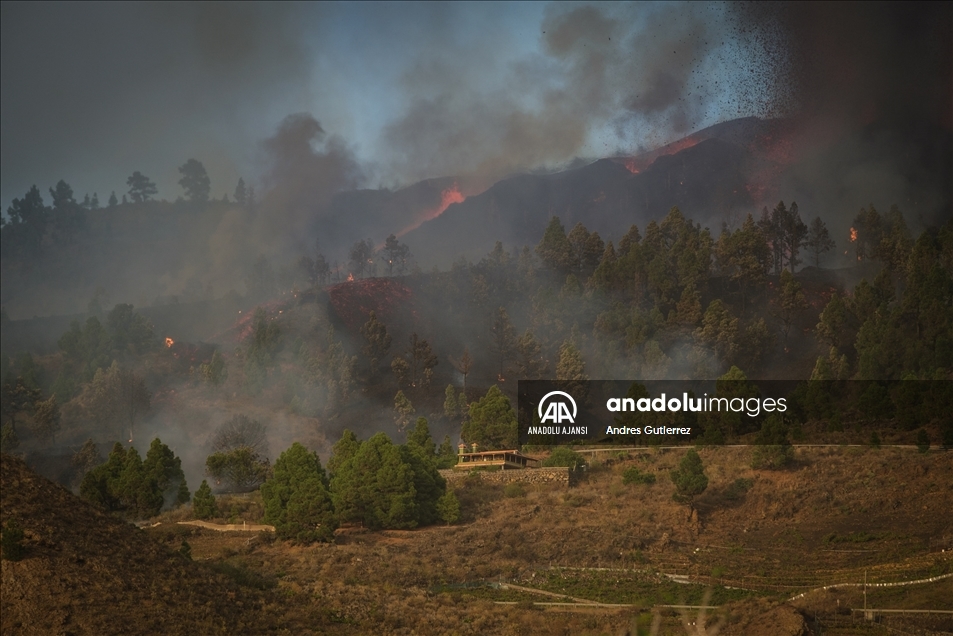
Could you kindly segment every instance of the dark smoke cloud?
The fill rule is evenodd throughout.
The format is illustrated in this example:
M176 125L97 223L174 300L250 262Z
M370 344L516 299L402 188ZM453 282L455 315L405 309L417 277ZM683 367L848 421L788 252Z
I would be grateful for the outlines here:
M300 29L289 7L249 4L44 3L4 3L2 7L2 151L4 205L35 182L43 189L63 177L81 194L97 190L103 202L112 190L124 193L126 176L139 169L159 184L160 196L172 200L180 193L176 168L191 156L201 159L211 174L214 195L232 191L243 166L249 165L262 120L271 120L271 126L287 113L305 107L309 88L299 80L310 72L311 64ZM284 112L273 112L278 95Z
M356 160L342 138L327 133L313 116L307 113L298 113L284 119L273 136L263 141L261 145L267 167L262 181L267 192L258 221L260 237L269 237L280 246L301 236L322 218L333 195L338 192L356 188L362 179L362 173ZM314 246L298 246L307 249Z
M931 121L950 130L953 104L953 6L948 3L903 2L858 5L851 3L801 3L779 4L753 3L741 5L738 14L746 24L757 25L773 22L780 25L782 38L769 44L775 52L783 49L792 59L792 72L788 80L796 87L800 109L805 116L838 117L845 123L865 124L878 119Z

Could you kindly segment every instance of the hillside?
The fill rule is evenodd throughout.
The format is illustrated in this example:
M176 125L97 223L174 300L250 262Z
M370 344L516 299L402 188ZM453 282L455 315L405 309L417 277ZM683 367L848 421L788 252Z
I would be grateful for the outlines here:
M3 454L0 469L0 515L5 525L14 518L25 531L25 557L20 561L2 560L2 595L0 599L0 630L4 634L196 634L231 633L247 629L258 620L260 599L209 568L200 565L173 551L180 546L163 547L133 526L103 514L70 493L29 470L21 460Z
M655 605L700 604L705 598L722 609L708 613L711 623L726 621L722 633L770 635L889 633L885 627L947 634L953 627L945 617L894 617L872 626L851 618L849 609L864 606L860 586L810 592L825 585L849 583L894 583L946 575L939 582L868 589L867 607L952 610L948 575L953 572L953 526L944 511L953 506L953 467L946 452L918 454L914 448L800 448L794 468L780 472L751 470L749 448L713 448L700 451L711 484L698 501L698 514L689 519L687 507L674 503L668 471L677 464L682 450L646 449L599 454L579 486L526 485L514 489L472 478L454 486L464 508L460 525L375 533L353 525L338 530L335 545L295 546L279 542L247 545L243 537L204 531L190 539L196 558L240 564L276 580L299 613L309 606L333 616L339 633L416 634L478 633L599 634L649 633ZM654 485L622 485L621 473L634 465L658 478ZM662 618L660 634L684 634L678 610L657 608ZM572 601L630 604L634 607L556 607L531 604ZM165 523L147 531L161 538L172 535Z

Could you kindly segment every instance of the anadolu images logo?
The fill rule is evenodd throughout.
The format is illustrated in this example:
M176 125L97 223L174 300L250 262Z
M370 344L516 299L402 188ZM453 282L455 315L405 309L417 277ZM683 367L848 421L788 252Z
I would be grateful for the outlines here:
M544 396L540 401L538 407L538 413L541 424L550 423L554 424L573 423L577 414L577 407L575 401L569 394L562 391L552 391ZM571 403L571 414L569 407ZM561 398L553 396L563 396ZM548 404L546 400L550 400Z

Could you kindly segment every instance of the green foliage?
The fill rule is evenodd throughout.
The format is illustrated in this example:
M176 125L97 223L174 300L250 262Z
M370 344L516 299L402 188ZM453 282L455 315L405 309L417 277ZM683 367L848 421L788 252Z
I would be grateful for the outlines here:
M558 362L556 366L556 379L566 382L565 389L578 400L586 401L588 393L585 382L590 379L585 370L585 363L581 353L575 343L570 339L564 342L560 348Z
M327 467L333 477L344 465L344 464L355 456L361 445L361 443L352 431L345 429L342 433L341 438L335 444L332 450L332 455L328 462Z
M514 329L507 312L504 307L499 307L497 314L491 326L491 348L498 362L498 377L502 380L505 375L505 368L508 361L512 359L516 343L516 338Z
M809 306L807 302L801 285L787 269L781 272L779 287L779 317L782 323L782 332L786 343L790 329L798 315Z
M38 400L34 403L32 429L34 435L43 440L51 443L55 443L55 435L60 429L60 423L61 419L59 405L55 395L51 395L47 400Z
M445 390L444 411L445 417L452 422L457 422L466 410L466 403L465 396L461 395L464 398L462 406L457 398L453 385L448 385Z
M275 464L273 476L260 487L265 506L265 522L275 525L277 535L284 539L293 539L299 542L332 541L337 522L328 490L327 476L316 453L310 452L300 443L295 442L292 446L281 454Z
M398 431L404 431L409 425L412 417L415 412L414 408L411 402L402 391L398 391L394 399L394 421Z
M214 386L222 384L228 378L228 373L224 357L216 350L209 362L200 364L199 371L204 381Z
M708 478L704 472L704 467L698 454L694 449L690 449L681 460L679 466L670 472L670 477L676 489L672 499L679 503L687 503L690 509L694 510L694 498L706 491L708 484Z
M216 480L216 485L223 485L225 489L234 492L245 492L253 490L263 484L268 477L270 469L268 459L256 452L254 448L247 446L239 446L234 448L214 453L208 456L206 460L206 475Z
M468 421L462 426L461 437L466 444L478 443L480 447L488 450L495 449L509 449L516 448L517 442L517 418L509 400L495 384L489 389L484 397L470 404Z
M155 482L156 487L166 500L173 500L177 506L186 503L190 497L184 474L181 468L181 460L173 453L169 447L156 438L152 442L143 462L143 471L145 476Z
M144 462L135 448L126 449L117 441L105 462L86 473L80 485L80 496L108 511L119 512L126 516L134 518L145 518L157 515L167 500L180 504L187 501L188 491L187 487L183 490L184 476L181 470L181 462L166 445L156 438L151 445Z
M426 455L417 445L395 446L384 433L379 433L360 444L356 451L340 461L331 482L331 493L335 509L341 521L358 521L371 528L409 528L433 523L438 519L436 504L446 489L445 480L438 474L434 454Z
M643 473L637 466L633 466L626 469L623 473L622 478L623 484L627 485L632 484L636 484L651 485L656 483L656 476L652 473Z
M450 439L449 435L445 435L444 439L441 444L437 452L437 469L449 469L456 465L458 460L457 451Z
M725 498L732 501L741 499L754 485L754 480L749 478L737 478L725 489L724 494Z
M198 519L205 520L218 516L218 509L215 496L213 495L210 487L207 481L203 480L200 486L197 490L192 500L192 515Z
M9 519L2 530L2 537L0 537L0 554L4 560L15 561L19 561L23 558L25 551L23 544L24 534L23 530L15 519Z
M552 270L562 273L567 273L573 269L573 260L572 247L566 235L565 230L558 217L553 216L550 221L539 244L536 248L536 253L543 265Z
M414 428L408 436L408 445L415 447L426 457L430 457L436 455L436 445L431 435L426 417L418 417Z
M449 526L455 523L459 520L461 510L460 503L453 490L448 489L437 501L436 508L440 519Z
M390 349L392 338L388 332L386 327L377 317L375 312L371 311L367 322L362 326L361 333L365 342L362 352L368 358L370 371L372 376L376 376L380 365L380 361L384 359Z
M751 467L757 469L777 470L793 463L793 448L788 439L788 427L782 415L775 413L764 420L761 430L756 440L756 446L752 456Z
M274 356L277 352L280 345L281 330L276 320L270 319L264 309L259 307L255 311L252 321L252 327L250 336L246 341L246 370L249 365L256 366L262 370L273 365Z
M139 314L134 312L133 304L117 304L108 314L106 320L108 330L112 343L113 350L117 352L127 352L137 355L154 348L159 344L150 324Z
M506 484L503 490L504 496L508 498L520 498L525 497L526 493L525 489L522 483L514 481Z
M739 323L738 319L733 317L725 304L719 298L711 301L702 318L702 326L695 331L695 340L707 347L723 362L731 362L735 357L738 349Z
M542 466L549 467L568 467L574 470L587 464L583 456L569 448L565 447L558 447L542 462Z

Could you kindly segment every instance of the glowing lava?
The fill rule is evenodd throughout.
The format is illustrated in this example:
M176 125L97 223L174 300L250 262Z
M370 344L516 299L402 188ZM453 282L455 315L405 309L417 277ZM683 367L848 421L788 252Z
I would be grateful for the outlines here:
M441 193L441 202L437 207L424 212L416 222L397 233L396 236L400 237L417 228L425 222L433 219L443 214L450 205L457 203L462 203L467 198L461 192L457 183L454 183L451 187L444 189Z
M649 152L633 157L620 158L616 160L620 163L632 174L638 174L649 166L657 159L662 156L673 155L681 151L694 146L704 139L694 135L689 136L668 144Z
M165 345L167 348L171 348L174 344L174 340L170 337L166 337L165 340Z

